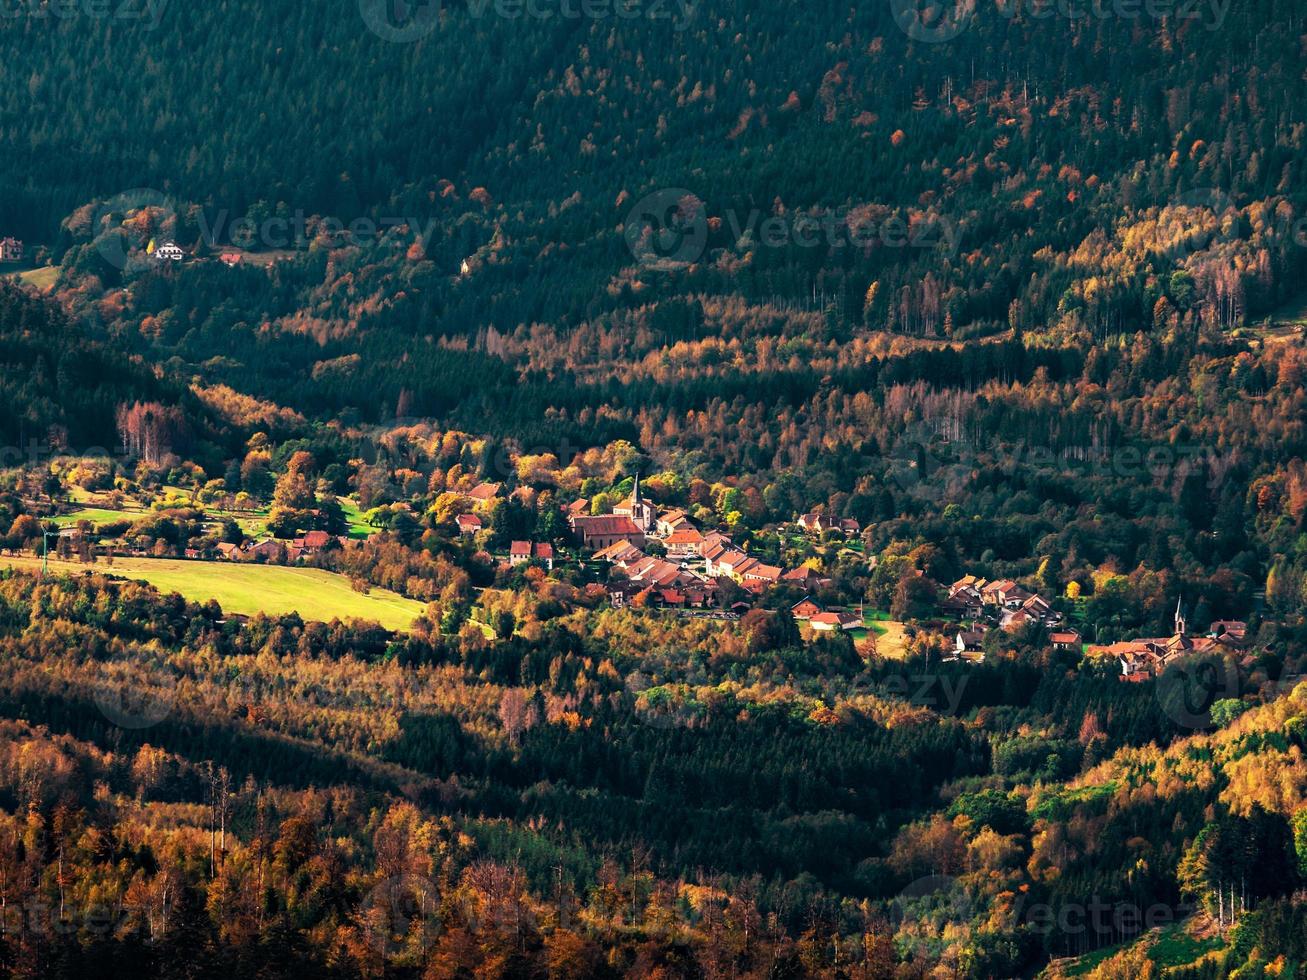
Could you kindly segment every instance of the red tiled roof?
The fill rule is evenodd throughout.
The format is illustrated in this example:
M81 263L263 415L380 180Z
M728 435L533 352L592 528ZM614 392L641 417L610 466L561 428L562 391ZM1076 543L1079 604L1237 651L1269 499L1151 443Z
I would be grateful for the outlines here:
M612 535L629 534L634 535L642 533L629 516L619 515L582 516L574 519L574 527L577 532L592 535Z
M665 544L670 546L684 544L696 544L700 543L704 540L702 534L698 531L692 528L677 530L670 535L665 540Z

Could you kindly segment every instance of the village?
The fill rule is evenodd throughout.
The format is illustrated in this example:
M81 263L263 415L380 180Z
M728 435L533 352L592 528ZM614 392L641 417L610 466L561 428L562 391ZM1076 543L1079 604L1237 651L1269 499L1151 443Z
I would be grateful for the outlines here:
M456 507L444 517L456 540L502 575L534 567L547 574L564 573L597 589L610 607L734 621L755 608L786 611L808 634L851 634L860 641L876 627L861 598L833 580L823 556L835 552L869 572L875 572L877 556L865 557L859 521L814 510L799 515L776 531L810 543L795 555L818 555L787 567L758 554L724 527L701 526L680 506L659 506L644 490L638 472L628 481L629 493L595 513L596 503L582 496L561 507L565 533L546 540L504 537L490 531L495 512L522 491L492 480L468 480L454 493ZM1088 644L1067 612L1075 606L1043 595L1009 578L988 579L970 573L945 586L916 571L917 613L895 625L909 637L924 631L946 640L938 655L945 661L980 665L1018 634L1037 638L1053 649L1117 664L1121 678L1132 683L1157 677L1176 659L1197 654L1244 656L1249 647L1245 622L1218 619L1201 635L1192 635L1181 606L1177 604L1172 635ZM56 538L60 556L144 558L169 556L190 561L332 568L332 553L357 546L401 517L417 528L420 517L403 502L377 508L390 520L371 527L351 501L353 519L347 528L326 531L322 512L308 514L317 527L281 538L257 521L235 522L232 509L206 525L211 529L174 550L130 536L102 539L86 521L64 520ZM221 506L235 507L234 498L222 497Z

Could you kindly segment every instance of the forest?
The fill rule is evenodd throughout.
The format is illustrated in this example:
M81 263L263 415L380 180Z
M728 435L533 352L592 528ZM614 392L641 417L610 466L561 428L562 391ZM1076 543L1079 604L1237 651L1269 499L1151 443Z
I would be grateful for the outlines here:
M904 4L682 3L667 17L505 17L497 3L429 5L399 38L369 0L227 0L209 5L145 4L142 16L48 16L40 3L0 10L0 236L24 240L22 265L0 266L0 977L661 978L1293 978L1307 968L1307 194L1307 20L1295 0L1068 18L1040 3L967 4L961 31L938 42L903 23ZM766 589L720 575L715 609L658 609L572 532L573 517L612 515L638 488L661 518L673 513L788 575ZM256 612L134 581L127 559L215 569L238 559L331 575L361 597L385 589L416 609L411 627ZM991 629L965 659L967 622L945 606L965 575L1045 596L1055 621ZM1106 645L1172 635L1196 640L1237 621L1241 642L1128 681ZM801 601L856 617L858 630L822 632L796 618ZM853 527L809 533L800 514ZM641 543L664 560L667 534Z

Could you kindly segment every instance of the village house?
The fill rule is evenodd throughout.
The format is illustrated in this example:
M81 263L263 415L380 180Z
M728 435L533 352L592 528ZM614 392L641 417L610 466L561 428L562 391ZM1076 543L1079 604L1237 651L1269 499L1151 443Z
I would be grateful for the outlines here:
M226 266L233 267L241 263L241 254L238 252L224 252L219 257L220 262Z
M1090 645L1085 649L1088 656L1113 657L1120 663L1123 679L1134 682L1157 678L1173 661L1189 655L1218 654L1238 651L1243 645L1242 640L1237 640L1221 620L1221 635L1194 637L1189 635L1182 602L1178 600L1174 618L1174 634L1169 637L1136 639L1103 645ZM1235 621L1228 622L1237 626L1242 625Z
M755 565L759 564L758 560L739 550L730 549L722 552L718 557L706 560L706 573L711 576L726 576L738 582L742 580L745 572Z
M683 511L679 509L674 509L663 512L656 518L656 533L663 537L668 537L678 532L688 530L694 530L694 525Z
M339 539L323 530L310 530L301 537L293 540L293 545L300 553L312 554L321 551L333 542L340 543Z
M619 568L625 568L642 560L647 556L641 549L625 540L621 540L594 553L593 558L600 561L606 561Z
M476 504L484 504L498 497L502 489L502 484L497 482L480 482L464 495Z
M680 560L687 560L700 557L704 538L700 532L692 527L687 527L673 532L662 540L668 557Z
M274 539L268 539L257 543L246 549L244 553L250 560L263 561L269 563L276 563L284 561L286 557L286 548L282 543Z
M790 585L807 590L815 590L831 584L831 579L820 575L816 570L807 565L803 565L785 572L781 576L781 584Z
M983 644L987 631L984 627L976 625L972 629L959 631L955 638L955 644L952 653L948 659L977 663L984 661Z
M22 242L12 237L6 237L0 240L0 262L12 263L21 262L24 256L24 247Z
M649 583L660 586L668 586L692 583L698 581L697 577L682 569L676 564L657 558L648 556L626 568L626 575L629 580Z
M636 583L621 579L609 581L606 587L608 598L613 608L622 608L630 604L633 598L646 590L648 586L641 583Z
M860 522L853 518L838 518L828 515L813 512L799 516L796 521L799 527L810 533L821 534L830 531L836 531L848 535L857 535L861 529Z
M1049 603L1036 593L1027 599L1017 608L1003 607L1000 617L1000 626L1009 631L1014 631L1023 626L1033 624L1044 626L1053 626L1061 622L1062 615L1051 607Z
M699 553L704 560L707 574L713 575L714 562L722 556L733 550L733 544L729 538L717 532L710 532L704 536L704 540L701 544Z
M1033 594L1009 579L985 583L980 589L980 594L984 604L1014 610L1020 608Z
M818 615L823 612L823 607L811 598L806 596L791 607L791 613L796 620L803 621L809 620L814 616Z
M810 617L808 621L812 630L825 632L844 631L855 629L863 625L862 618L856 613L845 611L838 611L834 612L820 612Z
M942 605L944 610L964 618L976 618L981 614L984 605L978 585L985 581L969 575L950 585L948 596Z
M1212 622L1207 633L1208 637L1230 647L1243 647L1247 642L1247 625L1245 621L1229 620L1218 620Z
M509 558L510 566L516 566L534 560L541 562L547 569L552 571L554 566L554 549L550 543L522 541L512 541L510 547Z
M1078 650L1082 641L1081 635L1076 629L1069 628L1052 632L1048 637L1055 650Z
M742 573L742 582L746 584L755 582L767 587L777 584L781 578L783 570L779 567L765 564L760 562L756 562L752 566L745 569Z
M461 537L472 537L482 530L484 526L482 520L478 515L472 514L459 514L455 520Z

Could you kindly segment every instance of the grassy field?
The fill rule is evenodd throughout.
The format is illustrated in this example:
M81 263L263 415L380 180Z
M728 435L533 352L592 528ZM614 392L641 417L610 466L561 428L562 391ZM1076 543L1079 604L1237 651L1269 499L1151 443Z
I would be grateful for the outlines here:
M151 511L139 501L131 500L120 511L100 506L104 499L79 488L73 488L72 501L84 505L76 511L54 517L53 522L60 526L74 525L81 520L89 520L95 526L124 520L135 521ZM227 519L235 520L245 534L253 539L266 535L269 508L264 507L248 511L229 511L209 506L203 508L206 527L211 527ZM348 526L347 535L354 540L363 540L377 533L378 529L366 523L357 504L353 499L342 497L340 501ZM183 488L165 487L165 491L185 498L190 493Z
M176 592L193 601L215 600L228 612L252 615L262 611L273 616L295 612L308 621L328 621L334 618L356 618L376 621L390 629L407 629L424 609L424 604L375 587L366 595L353 591L346 577L320 569L265 565L141 558L117 558L111 567L102 561L93 566L97 572L148 582L164 592ZM0 564L29 569L40 568L40 559L20 557L0 557ZM79 574L89 567L81 563L50 560L51 570Z
M48 290L53 286L59 274L59 268L51 266L30 270L21 274L20 278L26 283L42 290Z
M880 657L887 659L904 659L907 654L907 646L903 623L891 620L886 612L867 611L864 616L864 627L851 630L849 635L856 640L865 639L869 633L876 637L877 653Z
M35 268L15 268L7 266L0 273L0 277L8 276L19 280L40 290L47 290L54 284L60 271L58 267L50 266Z
M1220 937L1193 935L1189 929L1189 922L1158 928L1136 941L1146 945L1149 958L1163 971L1192 965L1225 947ZM1077 958L1057 962L1041 975L1042 980L1060 980L1088 975L1104 961L1124 949L1124 944L1104 948Z
M338 499L348 524L348 537L358 539L364 539L376 533L377 529L366 523L356 501L349 497L340 497Z
M83 520L90 521L94 526L126 520L135 520L144 515L144 511L113 510L94 507L86 507L70 513L53 517L51 521L60 527L74 525Z

